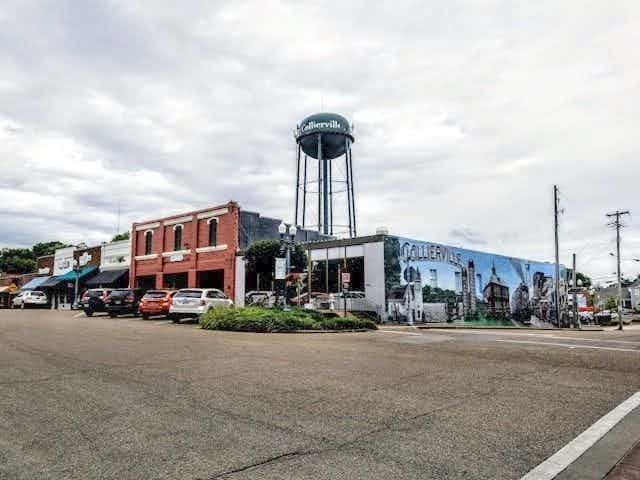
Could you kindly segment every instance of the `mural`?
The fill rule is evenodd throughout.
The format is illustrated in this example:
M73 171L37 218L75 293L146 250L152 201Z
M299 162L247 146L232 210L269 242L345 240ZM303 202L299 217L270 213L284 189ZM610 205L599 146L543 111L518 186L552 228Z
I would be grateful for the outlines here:
M538 262L469 250L399 237L386 236L385 241L385 285L389 316L405 321L410 314L415 322L467 322L510 325L514 324L547 326L558 324L555 317L554 264ZM560 278L564 278L565 269L561 265Z

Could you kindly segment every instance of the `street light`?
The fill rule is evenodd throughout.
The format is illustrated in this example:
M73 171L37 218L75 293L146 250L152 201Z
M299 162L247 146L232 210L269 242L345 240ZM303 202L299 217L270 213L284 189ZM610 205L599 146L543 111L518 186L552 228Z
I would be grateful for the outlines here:
M280 235L281 243L281 250L285 249L285 271L284 288L283 303L284 301L283 309L288 310L286 283L286 276L290 273L291 267L291 251L295 244L295 239L297 232L296 226L292 224L287 229L287 226L283 221L278 227L278 231Z

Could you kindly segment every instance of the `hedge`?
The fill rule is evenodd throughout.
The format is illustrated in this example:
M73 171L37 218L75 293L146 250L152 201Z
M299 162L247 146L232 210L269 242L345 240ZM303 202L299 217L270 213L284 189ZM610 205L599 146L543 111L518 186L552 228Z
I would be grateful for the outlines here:
M299 330L332 330L377 329L376 324L372 321L351 316L341 317L334 313L323 313L311 310L296 309L284 310L277 308L247 307L245 308L213 308L200 317L200 325L202 329L236 331L265 332L283 332Z

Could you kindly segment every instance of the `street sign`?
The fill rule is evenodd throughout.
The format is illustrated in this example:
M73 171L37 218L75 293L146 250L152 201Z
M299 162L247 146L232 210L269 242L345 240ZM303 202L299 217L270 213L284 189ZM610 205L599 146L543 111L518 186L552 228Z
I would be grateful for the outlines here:
M284 258L275 258L275 279L278 280L284 280L286 276L286 259Z
M350 273L348 272L343 272L341 275L342 282L343 284L348 283L346 284L350 283Z

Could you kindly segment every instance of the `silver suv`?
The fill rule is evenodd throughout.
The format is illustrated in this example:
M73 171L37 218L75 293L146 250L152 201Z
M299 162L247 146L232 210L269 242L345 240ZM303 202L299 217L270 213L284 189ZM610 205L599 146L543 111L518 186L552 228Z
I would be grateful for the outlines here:
M169 318L176 322L185 317L196 317L215 307L229 307L233 306L233 301L228 298L221 290L212 288L189 288L185 289L181 289L174 295L172 304L169 310Z
M40 306L40 307L48 305L48 299L45 293L40 291L25 291L18 294L12 301L13 307L16 308L22 308L35 307Z

